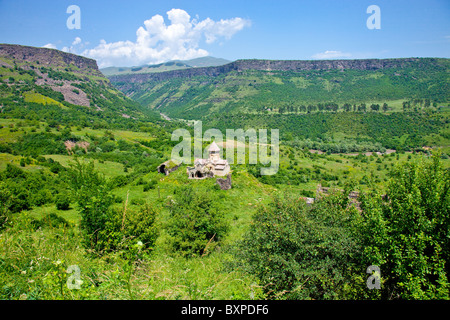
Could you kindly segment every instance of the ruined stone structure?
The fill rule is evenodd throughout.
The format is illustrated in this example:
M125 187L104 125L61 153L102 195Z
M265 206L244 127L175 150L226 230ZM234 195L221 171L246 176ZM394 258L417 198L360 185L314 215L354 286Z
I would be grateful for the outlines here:
M209 159L196 159L194 162L194 167L187 167L187 172L190 179L199 179L210 178L216 176L223 176L227 175L230 171L230 167L227 160L220 158L220 149L214 141L209 148Z
M222 190L226 190L231 189L232 184L231 181L231 175L229 172L226 179L218 178L216 179L216 183L219 185Z
M176 170L182 164L180 163L178 164L171 160L168 160L157 167L157 171L160 173L167 175Z

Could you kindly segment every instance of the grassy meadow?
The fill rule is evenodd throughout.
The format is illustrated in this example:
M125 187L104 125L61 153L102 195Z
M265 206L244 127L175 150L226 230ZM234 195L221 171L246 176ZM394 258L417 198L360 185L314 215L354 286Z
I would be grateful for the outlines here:
M339 188L347 182L356 182L355 189L364 192L374 184L384 191L389 179L389 171L399 163L415 161L427 155L422 153L403 152L386 155L344 154L317 154L294 147L282 145L280 155L280 174L292 174L300 172L308 176L307 181L292 184L290 179L283 183L266 184L249 172L249 167L245 165L232 165L232 190L219 190L214 179L188 180L185 164L168 176L160 174L154 170L136 175L128 182L111 190L116 199L113 206L123 212L146 203L158 211L156 223L159 234L152 251L136 255L133 259L125 258L118 250L101 255L83 246L80 231L80 216L76 202L72 201L68 210L58 210L53 202L14 214L11 218L12 225L1 233L0 244L1 296L7 299L258 299L264 297L263 288L255 277L239 270L228 267L226 262L232 258L228 250L251 229L253 216L259 209L268 205L276 194L289 194L299 198L308 193L315 194L318 184ZM176 188L184 185L212 194L215 202L224 213L229 230L218 246L208 254L186 258L173 251L166 228L169 218L168 204L172 201ZM48 154L43 157L52 160L67 168L78 158L82 162L93 161L97 171L108 179L136 174L136 169L131 167L125 172L122 162L90 158L86 155ZM10 142L17 141L25 132L30 132L35 125L22 123L19 131L10 132L9 124L18 124L13 120L2 119L2 138ZM70 265L77 265L81 270L81 290L69 290L65 284L68 278L66 271ZM112 130L115 139L124 139L133 144L148 137L146 133L121 130ZM0 153L0 168L4 171L8 163L20 167L21 156L7 153ZM106 131L87 128L79 130L73 126L73 135L80 137L104 136ZM57 175L35 161L22 167L26 172L46 172L50 175ZM52 214L63 218L67 226L46 225L45 220ZM146 181L156 181L154 188L144 191ZM32 221L44 221L42 226L36 229ZM443 159L445 166L450 168L450 160ZM37 128L38 133L44 128Z

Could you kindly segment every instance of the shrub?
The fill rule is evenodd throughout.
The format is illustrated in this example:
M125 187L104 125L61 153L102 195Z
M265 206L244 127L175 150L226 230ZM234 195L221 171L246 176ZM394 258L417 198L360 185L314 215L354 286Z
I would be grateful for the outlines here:
M9 216L10 210L9 210L12 200L12 196L7 186L4 182L0 182L0 231L5 226L9 218Z
M52 162L49 166L49 168L51 172L56 174L60 172L65 170L65 168L58 162Z
M67 194L58 194L55 201L56 207L59 210L66 210L70 209L70 200Z
M98 247L105 251L122 250L127 250L139 243L143 250L152 250L158 234L158 231L155 224L157 214L156 210L147 204L145 204L138 207L137 209L133 208L114 209L109 212L109 216L104 228L99 231L99 236Z
M61 227L69 227L70 223L63 218L52 212L46 215L42 218L38 220L39 219L33 219L31 222L32 226L36 229L44 227L50 227L54 228Z
M127 177L123 175L120 175L113 178L112 183L114 187L121 187L125 186L128 182L128 181Z
M375 192L362 199L362 206L364 214L359 230L365 248L364 257L366 264L375 264L379 266L382 278L381 297L387 299L395 298L406 299L449 299L450 245L449 232L450 228L450 173L439 160L440 154L436 152L431 160L409 161L395 168L392 172L392 178L388 185L387 196L383 198Z
M15 213L19 212L23 210L27 210L31 209L32 205L30 199L30 192L24 187L20 185L9 185L12 196L11 201L9 206L9 210L13 213Z
M315 197L315 193L314 191L306 190L300 190L299 194L303 196L313 198Z
M341 197L330 195L315 203L312 207L308 207L304 201L292 197L277 198L267 207L261 207L253 218L252 226L243 239L234 249L235 263L242 266L246 271L257 276L269 297L285 299L334 299L345 298L347 287L352 284L351 276L352 256L358 251L357 240L353 237L352 218L356 213L354 209L346 209L346 202Z
M48 203L52 202L53 198L52 194L51 194L50 190L46 189L41 189L38 191L30 194L32 204L36 206L41 206L47 203Z
M114 199L110 192L110 185L105 178L94 169L94 163L82 164L77 158L76 163L72 164L70 170L68 170L68 182L73 191L81 217L80 226L83 232L85 246L97 250L101 250L102 246L100 243L99 235L104 228L109 216L109 209Z
M140 198L134 198L130 200L130 204L133 205L143 205L145 204L145 200Z
M211 193L202 192L194 190L191 186L184 186L176 189L174 193L175 196L168 206L170 212L170 216L168 226L168 231L171 236L171 243L174 250L185 256L191 256L207 254L215 247L227 231L227 226L225 222L223 211L216 206L213 200Z
M145 184L144 184L143 188L143 192L146 192L150 190L150 189L154 189L157 184L158 183L154 180L150 180L150 181Z

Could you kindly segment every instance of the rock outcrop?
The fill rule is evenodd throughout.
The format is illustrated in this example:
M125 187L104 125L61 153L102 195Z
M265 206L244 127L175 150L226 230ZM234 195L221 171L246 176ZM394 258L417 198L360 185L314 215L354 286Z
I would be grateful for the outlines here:
M231 189L232 185L231 178L231 174L228 174L226 179L218 178L216 179L216 183L219 185L222 190L226 190Z
M0 57L13 58L11 59L35 64L36 63L43 67L61 67L63 68L71 65L75 66L78 70L72 70L75 72L103 77L103 74L99 71L96 60L91 59L70 53L68 53L54 49L33 47L27 46L8 44L0 44Z
M9 76L4 83L8 86L14 86L18 96L20 95L24 100L24 107L27 103L52 104L60 106L65 103L72 105L87 107L94 111L111 111L123 117L129 116L134 118L141 113L141 106L125 96L111 85L110 81L99 71L96 60L54 49L8 44L0 44L0 72Z

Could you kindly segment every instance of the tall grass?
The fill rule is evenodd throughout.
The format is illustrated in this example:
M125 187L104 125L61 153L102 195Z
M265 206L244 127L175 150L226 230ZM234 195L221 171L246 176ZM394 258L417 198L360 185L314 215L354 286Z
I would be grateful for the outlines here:
M185 258L169 252L162 241L153 253L140 253L132 259L127 259L119 252L114 252L101 256L84 249L78 227L72 224L68 227L55 227L44 225L37 229L33 223L36 219L26 212L22 212L14 217L12 225L0 235L0 299L26 299L30 300L41 299L51 300L68 299L228 299L256 299L262 297L261 289L253 278L236 270L225 270L223 263L227 254L217 251L207 256L192 258ZM81 289L69 289L67 282L72 274L67 273L67 268L72 265L80 267Z

